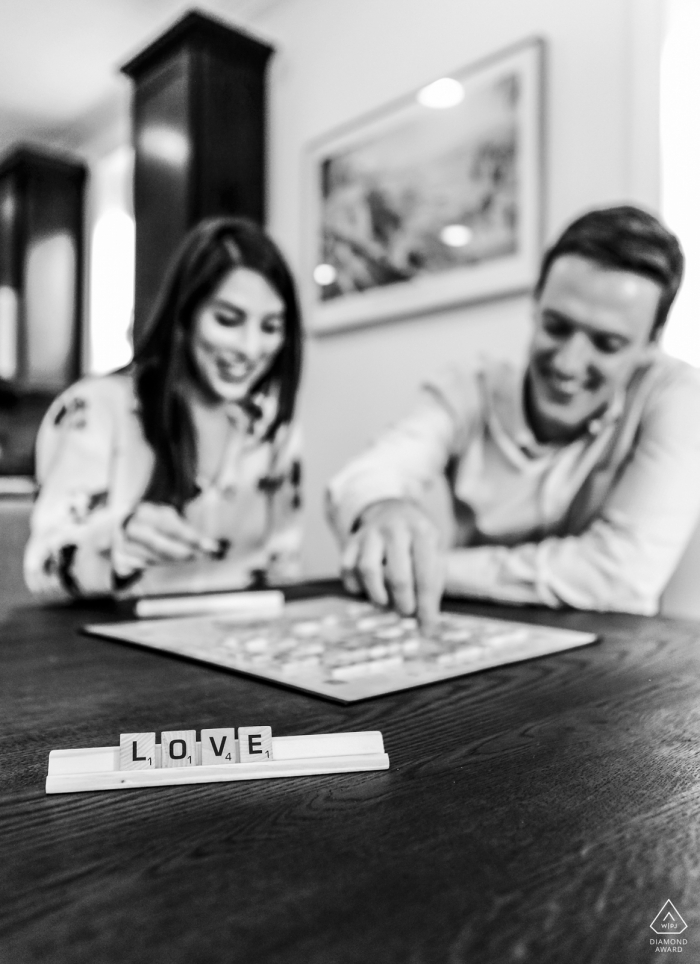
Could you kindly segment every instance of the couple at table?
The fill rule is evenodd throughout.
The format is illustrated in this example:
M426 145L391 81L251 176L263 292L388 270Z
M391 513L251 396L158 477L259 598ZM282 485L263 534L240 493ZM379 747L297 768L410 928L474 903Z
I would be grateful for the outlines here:
M491 358L468 358L425 382L414 409L342 470L328 485L328 514L340 541L344 584L349 590L432 624L443 594L516 603L653 614L700 515L700 372L660 351L659 339L682 278L683 256L677 239L651 214L625 206L592 211L575 220L545 253L533 297L533 329L528 355L519 365ZM43 598L128 593L134 595L219 590L282 583L298 578L301 543L301 453L294 413L302 360L301 322L293 278L279 249L260 228L242 219L216 218L194 227L179 249L148 325L137 340L132 365L111 375L83 379L58 397L46 415L37 440L38 495L24 564L28 586ZM449 483L455 524L454 544L446 548L423 505L425 492L442 475Z

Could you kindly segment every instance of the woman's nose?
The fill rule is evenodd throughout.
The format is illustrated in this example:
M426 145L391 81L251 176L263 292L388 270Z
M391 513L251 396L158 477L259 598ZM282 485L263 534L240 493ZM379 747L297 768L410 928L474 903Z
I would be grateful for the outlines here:
M242 329L241 348L249 358L256 358L261 354L262 342L260 328L252 321L248 321Z

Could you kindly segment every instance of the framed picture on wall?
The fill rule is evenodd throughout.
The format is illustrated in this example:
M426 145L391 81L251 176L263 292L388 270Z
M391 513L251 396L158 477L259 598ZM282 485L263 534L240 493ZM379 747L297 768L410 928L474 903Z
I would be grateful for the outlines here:
M304 288L309 331L320 334L527 291L533 285L541 252L543 174L543 40L531 39L440 79L394 103L311 144L307 156Z

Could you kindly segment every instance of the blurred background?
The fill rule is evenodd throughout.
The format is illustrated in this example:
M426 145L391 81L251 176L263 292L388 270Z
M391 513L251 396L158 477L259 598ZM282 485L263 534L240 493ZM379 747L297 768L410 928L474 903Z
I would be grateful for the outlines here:
M106 372L129 362L132 329L144 315L170 248L194 217L221 208L263 219L296 271L307 307L310 298L308 159L314 143L445 76L528 38L541 37L546 45L543 104L544 144L541 242L547 243L573 216L592 206L630 201L659 212L680 237L688 258L687 276L664 338L666 350L700 366L700 133L700 3L695 0L340 0L220 0L198 3L197 12L215 23L211 29L196 17L173 29L194 8L177 0L3 0L0 10L0 528L5 560L21 552L31 494L31 446L38 419L51 396L80 374ZM306 574L335 574L338 556L323 517L323 487L329 476L407 406L422 376L448 362L483 352L517 357L528 341L530 306L527 292L446 307L372 324L309 335L300 414L305 438Z

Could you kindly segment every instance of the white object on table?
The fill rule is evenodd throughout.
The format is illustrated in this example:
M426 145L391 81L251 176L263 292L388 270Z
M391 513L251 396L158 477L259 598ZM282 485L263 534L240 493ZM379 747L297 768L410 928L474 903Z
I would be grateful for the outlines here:
M188 784L250 780L389 769L389 758L384 749L382 733L378 731L353 732L272 737L273 759L263 762L204 766L200 765L183 768L160 768L161 745L156 743L156 769L120 770L120 746L55 750L50 752L46 788L47 794ZM198 740L196 746L197 760L201 761L201 744Z
M224 613L231 618L240 615L241 619L273 618L280 615L284 608L284 597L283 592L276 590L249 592L235 592L212 594L148 598L139 599L135 605L135 615L139 618L162 618L213 613Z

